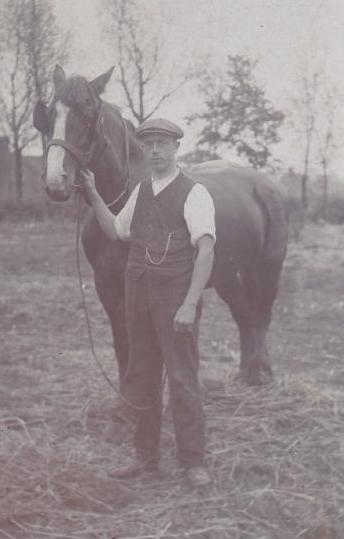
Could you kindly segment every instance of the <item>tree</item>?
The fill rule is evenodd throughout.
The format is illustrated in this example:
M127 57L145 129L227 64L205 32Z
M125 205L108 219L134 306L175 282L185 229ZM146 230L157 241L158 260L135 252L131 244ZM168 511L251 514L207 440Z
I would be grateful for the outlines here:
M302 66L302 74L296 83L297 95L292 101L294 118L293 123L303 154L303 168L301 178L301 201L304 208L308 207L308 185L310 176L309 169L310 162L314 162L322 167L323 185L323 211L325 216L327 208L328 186L328 174L329 164L333 156L336 145L337 128L336 123L336 112L339 101L339 95L336 89L330 82L325 72L322 68L314 66L309 60L308 64Z
M0 44L2 79L2 84L0 90L0 109L2 128L9 135L14 156L16 190L17 200L21 199L23 195L23 172L22 157L23 151L37 136L37 131L33 129L31 114L33 101L38 98L47 99L51 65L65 58L64 46L65 36L59 36L55 21L51 0L3 0L0 6Z
M204 98L204 104L205 108L202 112L191 115L187 118L189 123L200 121L203 126L198 139L196 150L211 159L222 157L229 149L233 149L240 155L244 155L249 163L256 168L264 167L271 155L270 145L279 141L278 130L284 118L284 114L273 107L265 96L265 92L256 82L253 73L256 63L241 55L228 55L226 68L224 72L216 72L209 70L203 74L200 85L200 91Z
M51 81L51 77L52 67L57 63L64 63L67 59L67 49L70 42L70 35L66 32L62 32L56 25L52 1L50 0L26 0L27 16L27 24L24 39L24 46L27 59L27 63L30 73L34 89L35 97L37 99L47 100Z
M27 59L27 66L34 90L34 97L36 101L40 99L44 101L48 101L49 89L51 85L51 73L52 67L56 64L63 64L67 59L67 48L70 41L70 35L67 33L61 33L55 22L55 18L51 1L43 0L27 0L27 15L28 23L25 30L24 41L24 47ZM45 151L46 141L45 136L41 134L41 139L43 154Z
M105 0L105 5L110 8L111 21L107 20L106 29L114 46L115 60L117 68L115 74L123 92L126 104L138 124L152 116L166 100L174 94L191 76L190 71L187 75L186 72L176 76L174 67L166 70L166 65L163 61L164 55L164 42L160 31L155 31L150 23L148 27L142 3L137 0Z
M309 71L305 70L304 73L299 80L297 85L299 89L298 96L293 101L296 119L294 124L299 134L303 151L303 170L301 178L301 199L302 205L305 209L308 204L307 189L309 177L309 164L312 147L316 130L316 120L319 109L319 103L320 81L321 77L318 70Z
M335 123L337 106L338 106L338 96L335 88L329 88L325 92L322 113L320 116L321 121L321 125L317 126L317 131L319 152L323 173L323 217L326 219L328 202L328 187L329 183L328 174L328 169L336 147L336 143L335 139L336 133L336 127Z
M25 7L24 2L16 2L6 1L1 4L1 23L0 36L2 63L1 61L2 81L0 92L0 106L1 122L4 129L10 137L14 155L16 187L16 194L18 199L22 198L23 191L22 184L22 152L25 147L34 137L29 121L31 109L32 89L30 78L27 70L23 48L23 31L25 24Z

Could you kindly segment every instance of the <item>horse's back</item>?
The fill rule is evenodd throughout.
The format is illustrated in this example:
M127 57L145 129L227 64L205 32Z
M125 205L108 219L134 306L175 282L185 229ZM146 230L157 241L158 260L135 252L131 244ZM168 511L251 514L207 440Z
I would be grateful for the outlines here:
M217 250L226 255L230 253L234 256L248 261L260 256L284 258L287 238L287 229L284 206L282 198L277 187L262 174L256 172L255 170L219 160L202 163L186 170L187 175L205 185L214 200L217 232Z

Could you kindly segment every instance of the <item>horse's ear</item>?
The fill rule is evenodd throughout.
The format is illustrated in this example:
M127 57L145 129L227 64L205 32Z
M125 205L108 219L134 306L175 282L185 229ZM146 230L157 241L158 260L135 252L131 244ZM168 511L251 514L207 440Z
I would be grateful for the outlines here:
M58 64L56 64L54 69L53 76L53 80L55 88L57 94L65 82L66 78L66 76L63 68Z
M100 95L105 89L106 85L111 77L112 74L114 69L113 65L109 70L92 80L90 83L91 86L97 95Z

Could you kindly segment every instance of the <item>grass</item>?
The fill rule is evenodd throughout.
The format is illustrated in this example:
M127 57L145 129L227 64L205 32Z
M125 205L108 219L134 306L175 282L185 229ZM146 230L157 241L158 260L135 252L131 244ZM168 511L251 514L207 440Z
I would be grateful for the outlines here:
M207 292L201 335L201 372L207 421L207 461L214 483L203 491L189 491L176 464L172 424L166 412L162 441L162 477L154 480L138 479L128 482L113 479L110 472L128 458L133 425L116 414L116 397L101 375L91 356L75 269L75 228L71 223L43 222L37 223L2 223L0 233L2 294L0 300L1 349L0 430L0 536L18 539L58 538L89 539L298 539L341 539L344 535L344 435L342 383L344 379L341 354L344 311L342 275L344 256L342 227L306 227L290 246L270 336L270 347L275 365L275 382L263 388L247 388L234 381L238 360L238 348L235 328L224 306L212 292ZM97 353L111 380L116 381L117 373L107 321L93 290L91 271L83 260L84 283Z

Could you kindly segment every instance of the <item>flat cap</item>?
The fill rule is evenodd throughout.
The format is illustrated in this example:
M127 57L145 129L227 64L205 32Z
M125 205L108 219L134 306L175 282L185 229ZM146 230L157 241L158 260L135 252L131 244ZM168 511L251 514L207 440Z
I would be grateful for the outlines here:
M152 134L162 134L170 136L176 139L183 138L184 134L183 130L178 126L172 122L168 120L160 118L154 119L149 119L145 121L137 128L136 133L137 137L141 137L145 135Z

